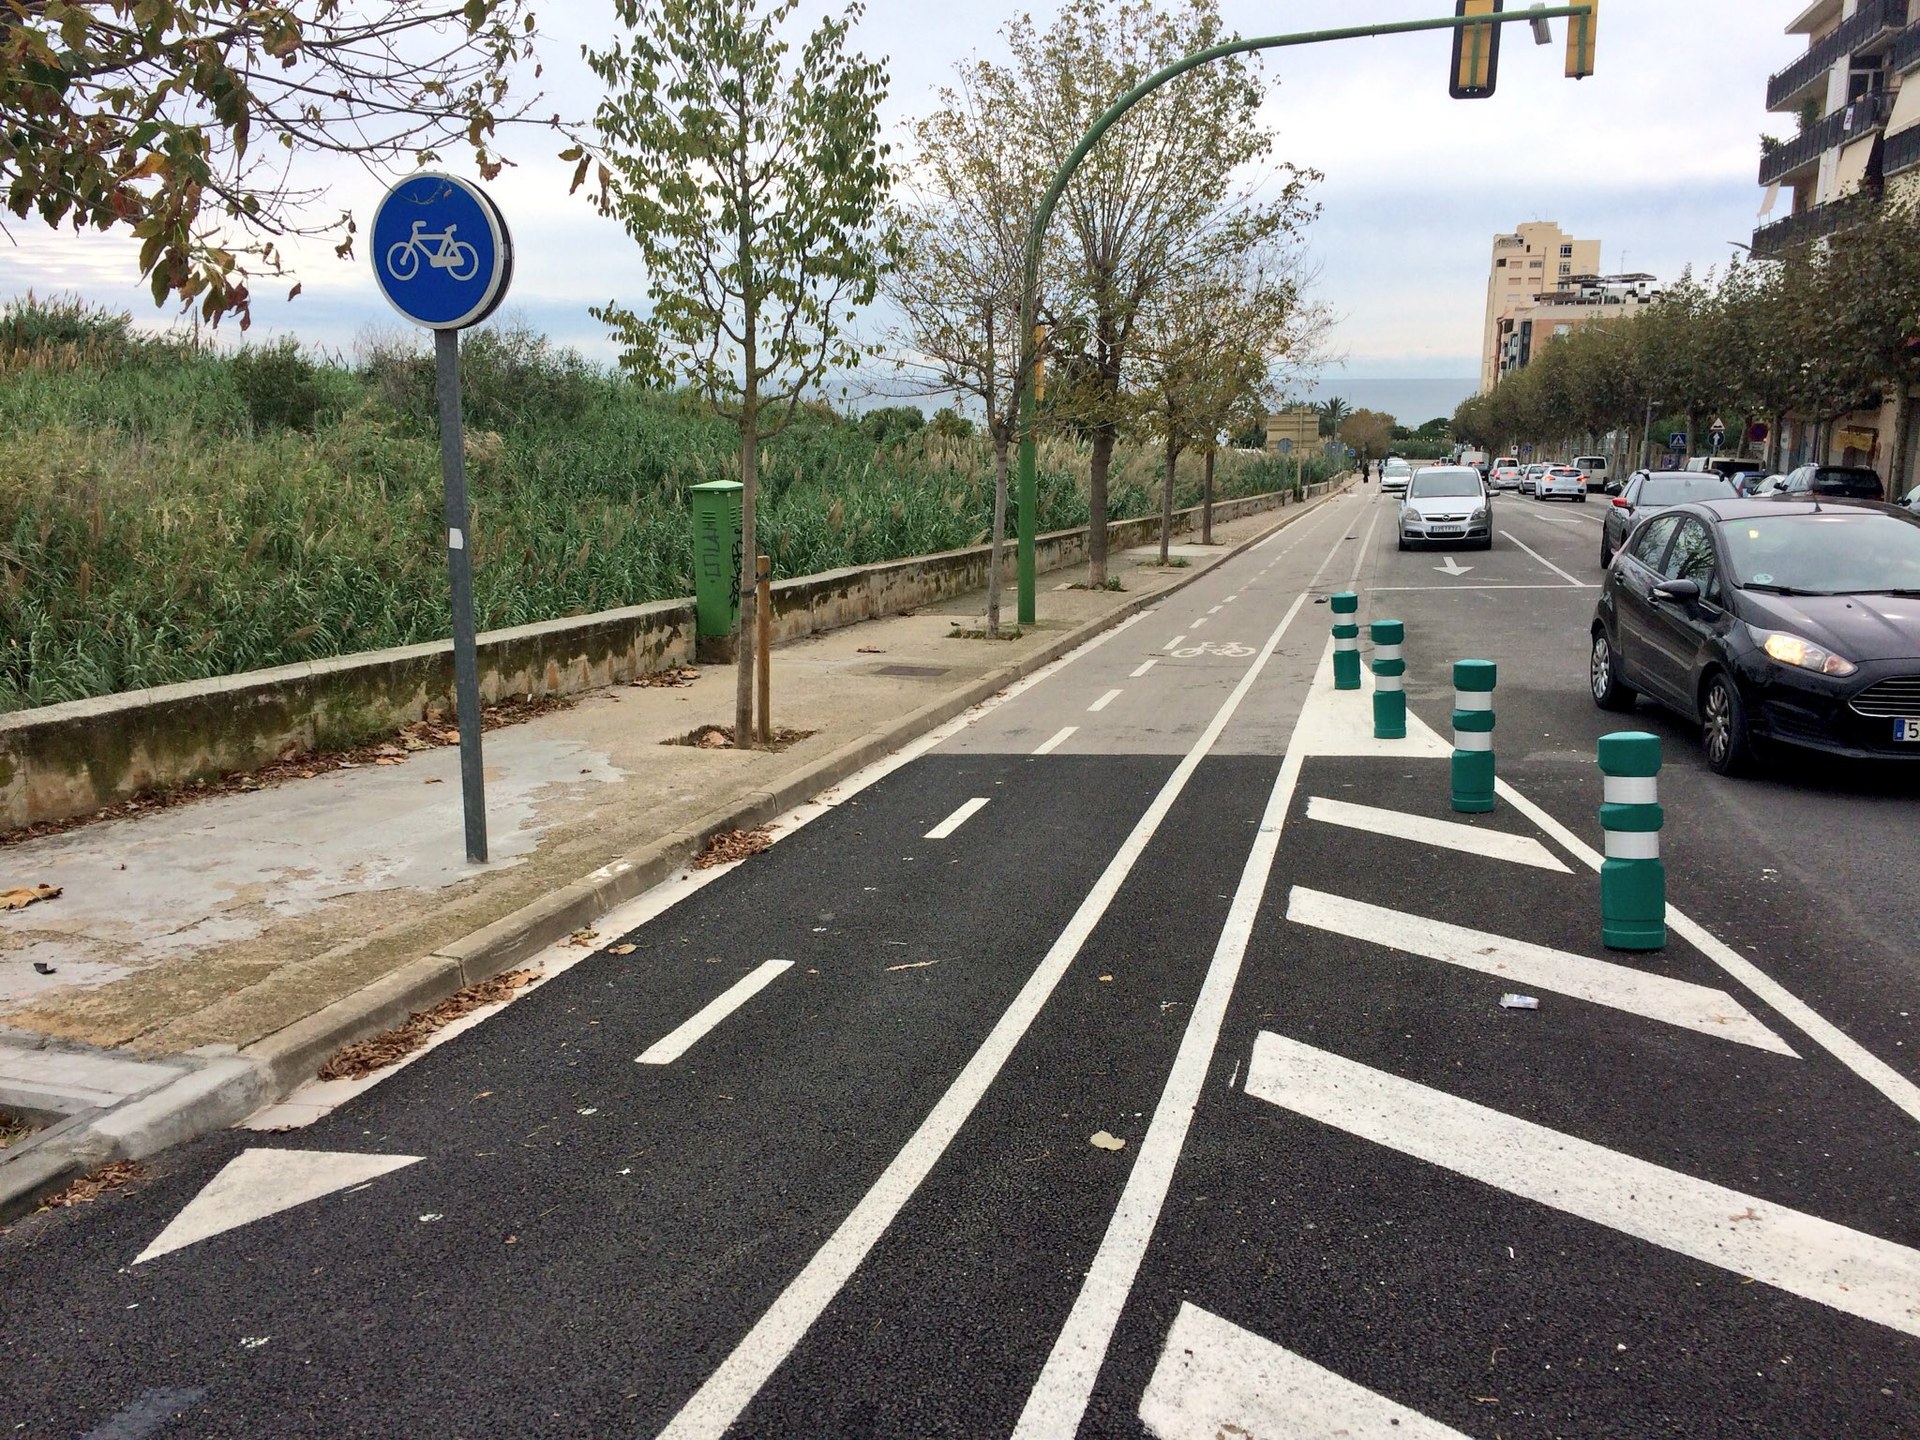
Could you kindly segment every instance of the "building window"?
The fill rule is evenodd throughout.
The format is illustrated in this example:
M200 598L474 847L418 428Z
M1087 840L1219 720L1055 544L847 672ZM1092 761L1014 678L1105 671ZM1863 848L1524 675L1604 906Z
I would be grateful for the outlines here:
M1558 267L1558 273L1560 277L1564 279L1570 276L1571 272L1571 263L1563 260Z
M1496 260L1496 268L1504 268L1508 265L1507 258L1503 257Z
M1529 268L1535 270L1539 270L1543 269L1543 260L1533 260L1529 262Z
M1573 246L1570 244L1562 244L1560 247L1560 254L1562 258L1570 258L1573 253Z

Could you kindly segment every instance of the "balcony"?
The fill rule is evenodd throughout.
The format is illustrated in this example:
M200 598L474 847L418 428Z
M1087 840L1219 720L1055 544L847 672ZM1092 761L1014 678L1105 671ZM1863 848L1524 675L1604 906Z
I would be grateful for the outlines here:
M1836 64L1874 46L1887 33L1907 26L1910 0L1863 0L1856 12L1822 39L1814 43L1798 60L1773 76L1768 83L1767 106L1769 111L1795 109L1817 85Z
M1846 221L1850 207L1844 204L1829 204L1815 207L1807 211L1761 227L1753 232L1751 253L1754 260L1777 259L1792 251L1832 233Z
M1782 182L1790 175L1818 162L1825 152L1871 133L1885 123L1892 102L1885 92L1864 97L1827 115L1796 137L1763 154L1760 165L1759 183L1764 186Z
M1920 167L1920 126L1914 126L1888 137L1883 154L1882 171L1883 177L1891 177Z
M1920 24L1915 24L1902 31L1896 38L1889 50L1886 64L1889 71L1895 74L1904 74L1920 65Z

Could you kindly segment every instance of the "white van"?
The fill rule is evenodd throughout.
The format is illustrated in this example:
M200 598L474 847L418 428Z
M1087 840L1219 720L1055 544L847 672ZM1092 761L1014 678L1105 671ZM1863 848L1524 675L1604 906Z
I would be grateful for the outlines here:
M1610 471L1607 458L1602 455L1575 456L1570 463L1582 472L1589 492L1597 493L1603 490L1610 480Z

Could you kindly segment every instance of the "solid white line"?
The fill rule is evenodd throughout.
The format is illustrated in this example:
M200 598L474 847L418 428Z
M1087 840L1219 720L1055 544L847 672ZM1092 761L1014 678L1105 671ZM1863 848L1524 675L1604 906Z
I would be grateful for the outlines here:
M1666 917L1668 926L1715 964L1912 1119L1920 1122L1920 1088L1795 996L1791 991L1669 903ZM1577 859L1596 872L1605 858L1543 809L1516 791L1504 780L1496 779L1496 792L1533 821Z
M1283 1437L1287 1440L1351 1440L1351 1436L1394 1437L1398 1440L1469 1440L1463 1434L1358 1385L1332 1371L1183 1300L1142 1401L1138 1416L1158 1440L1217 1440L1223 1436Z
M1399 593L1417 591L1438 591L1477 592L1503 590L1561 590L1571 587L1557 584L1509 584L1491 583L1472 586L1451 585L1447 586L1379 586L1369 587L1370 593Z
M1401 952L1424 957L1692 1030L1698 1033L1796 1058L1797 1054L1724 991L1453 924L1296 886L1290 895L1288 920Z
M1115 699L1124 692L1120 689L1111 689L1087 707L1089 712L1101 712Z
M1028 1399L1014 1433L1014 1440L1049 1440L1077 1433L1096 1379L1160 1213L1199 1098L1267 884L1302 765L1301 723L1310 707L1303 707L1232 901L1224 927L1172 1067L1125 1188L1069 1316ZM1300 595L1269 642L1267 654L1294 619L1307 597ZM1337 551L1331 547L1307 584L1310 592Z
M1600 587L1580 581L1561 568L1546 559L1508 531L1503 530L1501 534L1510 540L1544 567L1559 575L1571 585L1583 589Z
M910 1139L820 1249L659 1435L659 1440L719 1440L849 1280L946 1151L1040 1013L1206 755L1212 749L1264 669L1308 596L1301 592L1244 675L1144 813L1018 995Z
M1364 564L1371 554L1371 539L1383 511L1382 507L1375 507L1367 528L1358 548L1354 568L1346 587L1350 592L1357 584L1358 576Z
M1032 752L1035 755L1043 755L1051 753L1066 740L1077 731L1078 726L1066 726L1056 733Z
M923 837L929 840L941 840L949 837L961 827L970 818L989 803L989 797L976 797L964 803Z
M1140 678L1150 671L1157 662L1157 658L1146 661L1130 673L1129 678Z
M1178 647L1186 640L1187 636L1184 634L1173 638L1163 648L1170 651Z
M1379 834L1562 873L1572 873L1564 863L1531 837L1315 796L1310 797L1306 814L1309 819L1375 834Z
M1920 1251L1627 1155L1263 1031L1256 1039L1245 1089L1248 1094L1356 1136L1547 1206L1910 1335L1920 1335Z
M791 966L793 962L786 960L768 960L741 979L688 1020L652 1045L635 1060L637 1064L665 1065L672 1062Z

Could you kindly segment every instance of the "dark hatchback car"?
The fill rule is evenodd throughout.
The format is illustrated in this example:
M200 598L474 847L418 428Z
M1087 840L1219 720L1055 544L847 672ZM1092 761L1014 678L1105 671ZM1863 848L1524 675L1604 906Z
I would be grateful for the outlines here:
M1880 501L1885 498L1885 489L1877 473L1866 467L1806 464L1787 473L1782 484L1772 494L1789 499L1803 499L1814 496Z
M1639 693L1701 724L1709 765L1723 775L1750 768L1757 742L1777 742L1851 758L1920 760L1920 517L1885 506L1852 502L1730 499L1682 505L1653 516L1635 528L1607 576L1591 631L1590 681L1593 698L1604 709L1628 709Z
M1693 471L1635 472L1604 514L1600 550L1600 568L1606 569L1636 523L1652 514L1678 504L1733 497L1738 493L1733 483L1718 474Z

